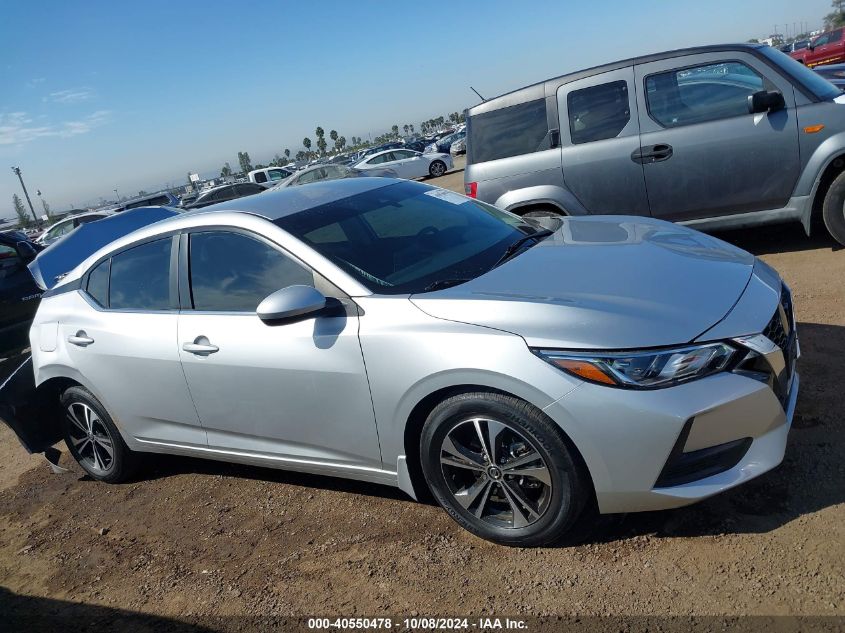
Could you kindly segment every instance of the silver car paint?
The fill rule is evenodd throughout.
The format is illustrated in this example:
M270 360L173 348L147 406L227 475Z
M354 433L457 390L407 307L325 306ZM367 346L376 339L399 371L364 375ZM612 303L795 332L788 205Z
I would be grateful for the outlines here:
M508 392L544 410L570 437L586 462L603 513L673 507L704 498L772 468L781 460L797 391L797 374L786 411L766 384L735 374L720 374L667 389L634 392L588 384L560 371L534 354L525 339L564 344L570 337L602 348L604 335L616 345L642 345L643 341L681 343L708 328L722 336L747 335L751 323L765 323L773 312L770 293L774 273L737 249L669 223L615 218L591 219L600 225L589 249L580 244L569 222L554 236L479 279L487 297L475 299L468 284L425 296L376 296L316 252L258 215L271 192L236 202L247 214L222 209L183 215L136 231L88 258L64 280L70 284L105 254L144 239L195 227L234 227L259 233L319 272L350 297L360 311L347 319L308 319L292 325L267 326L253 314L122 313L99 311L78 289L44 299L31 329L36 383L67 376L90 389L110 411L129 447L140 450L191 455L363 479L399 486L413 496L405 433L411 413L424 399L448 388L495 389ZM719 475L674 488L654 489L654 482L685 421L695 415L694 446L743 437L755 438L749 453L736 467ZM583 318L566 322L562 288L551 274L549 289L534 288L529 301L518 286L526 282L527 262L543 262L584 287L596 288ZM630 261L625 250L662 265L628 277L629 285L644 277L644 301L611 280ZM208 336L221 350L206 357L185 356L180 345L198 335ZM660 302L680 320L696 318L695 327L679 328L663 320L649 324L643 315L656 314ZM278 195L295 209L297 195L327 200L326 189L300 187ZM624 292L637 329L625 324L625 310L613 305L612 292ZM465 323L429 313L437 306L460 311ZM96 342L81 349L67 342L82 330ZM657 291L661 270L680 296ZM495 278L509 296L497 301L488 298ZM602 324L595 321L602 302L616 313ZM726 287L706 278L704 266L725 276ZM726 331L735 302L740 312L735 331ZM505 312L509 329L497 327L495 311ZM685 290L671 280L685 276L692 282ZM367 183L343 183L347 191L367 187ZM194 408L212 423L200 427ZM689 302L704 315L676 306ZM746 283L756 295L743 295ZM474 301L474 314L465 306Z
M557 347L573 349L625 349L654 347L689 342L723 318L735 304L752 276L753 256L713 237L664 222L641 218L582 217L565 219L556 234L511 261L467 283L444 290L413 297L414 303L431 315L455 321L470 322L520 334L531 347Z

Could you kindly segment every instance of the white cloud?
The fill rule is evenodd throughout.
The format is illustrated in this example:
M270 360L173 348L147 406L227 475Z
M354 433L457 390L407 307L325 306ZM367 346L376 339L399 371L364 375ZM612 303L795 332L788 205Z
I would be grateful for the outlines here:
M63 90L50 93L48 97L44 100L67 104L83 102L92 99L96 96L93 90L86 88L79 88L77 89Z
M32 118L25 112L0 113L0 146L22 144L30 142L40 138L51 137L67 138L88 133L93 129L107 123L111 112L104 110L99 110L80 119L67 121L57 124L38 125L34 124Z
M46 78L42 77L38 77L30 80L26 83L26 87L31 88L46 81Z

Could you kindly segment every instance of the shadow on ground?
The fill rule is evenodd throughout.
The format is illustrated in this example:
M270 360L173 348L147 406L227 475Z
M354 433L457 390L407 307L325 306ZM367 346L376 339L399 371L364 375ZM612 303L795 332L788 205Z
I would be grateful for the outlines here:
M712 231L713 235L738 247L748 251L757 256L768 254L806 251L820 249L839 250L843 248L829 234L823 225L814 226L811 236L807 236L802 226L797 223L789 223L734 230Z

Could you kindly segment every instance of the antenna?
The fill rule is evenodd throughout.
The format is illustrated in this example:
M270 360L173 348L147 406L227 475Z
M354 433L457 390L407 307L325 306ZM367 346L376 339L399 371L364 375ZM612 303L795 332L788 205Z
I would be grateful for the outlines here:
M471 86L470 85L470 89L483 101L481 102L485 102L486 100L480 93Z

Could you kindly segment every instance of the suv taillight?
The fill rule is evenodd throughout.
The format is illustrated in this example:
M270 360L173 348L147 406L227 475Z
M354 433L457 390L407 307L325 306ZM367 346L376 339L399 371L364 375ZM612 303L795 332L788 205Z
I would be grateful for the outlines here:
M469 183L465 183L465 195L471 198L477 198L477 188L478 182L471 182Z

